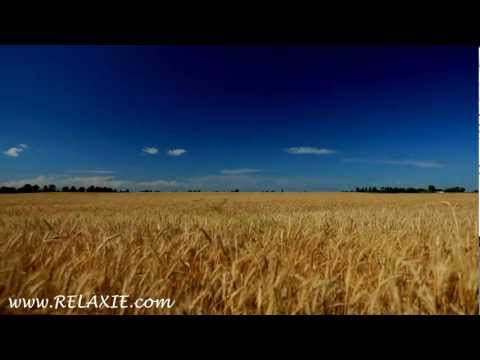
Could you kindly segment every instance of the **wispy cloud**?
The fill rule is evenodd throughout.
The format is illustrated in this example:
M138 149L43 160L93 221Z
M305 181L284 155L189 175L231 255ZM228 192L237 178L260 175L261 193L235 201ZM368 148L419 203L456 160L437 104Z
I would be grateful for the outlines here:
M185 149L172 149L167 151L167 154L171 156L180 156L187 152Z
M326 155L335 153L336 151L334 150L322 148L312 147L291 147L286 149L286 152L293 154L301 155L305 154Z
M40 186L47 185L53 183L58 178L50 176L45 176L41 175L33 178L29 178L0 182L0 186L15 187L20 187L26 184L36 185L34 184L36 184Z
M20 187L26 184L30 184L32 185L36 184L40 186L54 184L59 187L66 186L88 186L92 185L97 186L120 187L129 182L127 181L115 179L113 176L74 176L56 175L48 176L42 175L33 178L29 178L0 182L0 186L5 186Z
M441 168L445 165L437 161L421 160L413 160L409 159L405 160L396 160L380 159L358 158L347 158L342 160L346 162L364 163L379 164L400 165L417 167L422 168Z
M112 176L78 176L76 177L68 177L58 178L58 182L62 185L84 186L88 186L92 185L96 186L119 187L121 187L129 182L124 180L119 180Z
M26 149L30 147L26 144L19 144L18 147L12 147L4 151L3 150L3 154L9 157L17 157Z
M40 186L54 184L60 189L65 186L86 187L91 186L104 186L119 189L129 189L133 191L151 190L170 191L185 191L189 189L200 189L204 191L227 191L238 188L242 191L278 190L283 189L287 191L320 190L335 190L339 187L348 188L352 186L349 179L325 177L282 176L278 177L250 174L217 174L212 175L170 180L165 179L135 180L119 179L112 175L98 176L43 175L35 177L0 182L0 186L20 187L26 184L36 184Z
M108 170L71 170L73 171L68 171L65 173L72 174L114 174L115 172L116 171Z
M200 176L187 179L187 184L193 188L207 189L214 190L230 190L235 188L239 188L243 190L249 189L260 188L259 183L262 182L261 177L249 175L250 174L230 174L218 175L212 175Z
M444 165L438 162L434 161L429 161L409 160L398 160L400 161L393 160L389 160L384 162L386 164L401 165L405 165L418 167L425 168L440 168L444 166Z
M239 169L225 169L221 171L222 174L227 175L236 175L245 174L258 173L264 171L261 169L254 169L246 168L243 168Z
M154 180L152 181L147 181L137 182L136 184L140 186L149 187L160 187L164 186L169 187L173 187L178 185L177 181L159 180Z
M229 175L212 175L189 178L187 184L193 188L198 188L213 191L217 190L226 191L237 188L243 191L255 191L274 190L279 191L283 189L286 191L332 191L340 189L349 189L352 185L351 179L339 177L321 176L266 176L262 174L233 174Z
M41 175L36 177L19 179L0 182L0 186L14 187L18 188L26 184L36 184L40 186L54 184L60 189L64 186L87 187L91 185L109 187L119 189L124 189L128 188L135 191L140 190L175 190L187 186L186 184L173 180L162 180L140 181L120 179L110 175L88 176L48 175L50 176Z
M158 153L160 151L157 148L153 147L145 147L141 150L145 153L150 155L154 155Z

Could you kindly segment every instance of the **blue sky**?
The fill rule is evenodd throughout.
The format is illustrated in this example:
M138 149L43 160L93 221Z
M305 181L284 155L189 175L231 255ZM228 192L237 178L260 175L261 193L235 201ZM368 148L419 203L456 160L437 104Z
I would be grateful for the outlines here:
M464 186L469 189L477 189L477 87L478 75L477 48L470 46L138 46L6 46L0 46L0 185L20 185L26 183L69 185L103 185L134 189L180 190L184 189L223 190L238 188L244 191L271 189L322 191L347 190L360 186Z

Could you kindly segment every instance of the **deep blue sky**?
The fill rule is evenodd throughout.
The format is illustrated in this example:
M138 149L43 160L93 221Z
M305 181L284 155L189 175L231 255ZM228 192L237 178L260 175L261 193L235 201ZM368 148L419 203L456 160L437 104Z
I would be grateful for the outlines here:
M78 185L92 183L134 188L180 189L184 188L260 190L270 188L292 190L341 190L370 185L424 186L428 185L477 187L477 155L478 49L469 46L120 46L0 46L0 184L17 184L27 182ZM167 150L186 149L181 156L169 156ZM321 152L317 154L292 153L292 147L310 147L296 152ZM155 148L159 152L151 155L141 150L147 147Z

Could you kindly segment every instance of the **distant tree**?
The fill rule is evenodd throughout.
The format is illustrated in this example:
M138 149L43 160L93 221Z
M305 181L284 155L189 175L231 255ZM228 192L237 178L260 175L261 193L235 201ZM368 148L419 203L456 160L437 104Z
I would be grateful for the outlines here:
M383 187L379 188L373 187L356 187L354 192L361 192L384 193L428 193L437 192L442 190L430 184L427 189L423 188L419 188L409 187L405 188L399 187ZM448 188L442 191L449 192L466 192L465 188L457 186L455 187Z
M465 192L465 188L456 186L457 187L448 188L443 191L447 192Z
M76 191L81 192L85 192L86 191L85 187L81 186L83 187L78 187L80 188Z
M18 192L16 191L18 190L14 187L8 187L2 186L0 189L0 193L8 193L10 194Z
M62 188L62 192L69 192L69 187L67 186L63 186Z
M33 186L29 184L25 184L24 186L17 190L19 191L16 192L23 193L31 193L33 191L32 187Z

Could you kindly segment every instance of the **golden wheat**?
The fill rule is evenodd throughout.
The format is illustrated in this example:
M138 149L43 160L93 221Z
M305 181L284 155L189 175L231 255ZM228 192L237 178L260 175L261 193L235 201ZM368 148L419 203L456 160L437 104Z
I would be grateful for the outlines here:
M286 193L188 193L73 194L7 194L0 197L0 313L6 313L225 314L473 314L478 312L477 233L477 197L473 194L422 194ZM53 298L57 294L127 294L132 298L172 298L176 305L170 309L114 309L14 310L8 307L8 296Z

